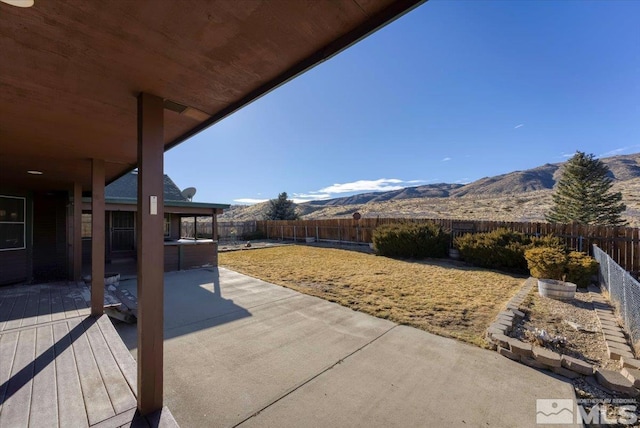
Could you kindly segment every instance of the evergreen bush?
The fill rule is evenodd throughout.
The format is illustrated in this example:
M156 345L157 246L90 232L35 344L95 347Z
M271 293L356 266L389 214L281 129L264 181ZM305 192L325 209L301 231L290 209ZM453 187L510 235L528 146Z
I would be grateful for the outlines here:
M526 270L526 261L524 258L524 251L531 243L531 239L521 233L502 228L489 232L463 235L455 239L455 245L459 250L462 259L477 266L496 269L519 270L523 271Z
M562 280L564 279L567 261L567 257L565 252L557 248L551 247L538 247L525 250L525 256L530 273L534 277L547 279Z
M598 262L593 258L581 252L573 251L567 255L566 278L567 281L574 283L579 287L585 288L591 283L591 279L598 271Z
M402 258L412 258L417 259L430 257L433 258L440 258L447 257L450 239L450 235L439 226L432 222L425 222L423 223L395 223L378 226L373 232L372 238L374 247L376 254L383 256Z
M554 247L539 247L526 250L525 255L531 275L536 278L540 278L560 280L571 282L582 288L587 287L591 281L591 277L597 273L598 265L595 259L583 253L576 251L566 252Z

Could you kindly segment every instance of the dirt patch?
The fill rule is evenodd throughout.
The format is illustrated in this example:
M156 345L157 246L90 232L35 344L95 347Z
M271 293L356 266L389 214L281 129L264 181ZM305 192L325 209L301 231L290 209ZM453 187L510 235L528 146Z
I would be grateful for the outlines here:
M562 301L539 296L537 286L532 288L521 308L526 315L524 319L514 328L510 335L522 341L538 345L562 354L568 355L590 363L597 368L618 371L622 368L620 361L609 359L603 334L589 294L586 290L578 289L574 299L570 301ZM588 411L595 402L610 403L625 397L620 394L607 390L597 383L593 376L580 377L571 381L574 387L577 398L588 401L584 406ZM566 343L561 345L548 343L543 344L536 340L536 335L533 331L544 329L550 336L566 338ZM639 409L634 413L640 417ZM639 426L635 424L626 426Z
M526 314L525 319L512 331L512 336L523 341L539 345L560 353L583 360L597 367L613 370L621 370L620 361L609 359L603 336L588 292L579 289L576 293L575 298L570 301L562 301L540 296L535 286L523 304L523 310ZM551 336L566 338L566 344L562 345L542 344L536 342L534 330L544 330Z

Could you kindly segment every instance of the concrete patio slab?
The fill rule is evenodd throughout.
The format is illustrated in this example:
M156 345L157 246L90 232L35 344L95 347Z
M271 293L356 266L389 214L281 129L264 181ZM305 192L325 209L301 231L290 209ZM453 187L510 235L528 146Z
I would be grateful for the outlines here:
M181 426L354 426L433 426L466 424L470 426L536 426L536 398L574 399L571 385L549 375L508 360L498 354L360 313L329 302L220 268L205 269L167 274L165 278L165 401ZM135 326L119 325L118 329L135 356ZM135 293L135 280L121 284Z

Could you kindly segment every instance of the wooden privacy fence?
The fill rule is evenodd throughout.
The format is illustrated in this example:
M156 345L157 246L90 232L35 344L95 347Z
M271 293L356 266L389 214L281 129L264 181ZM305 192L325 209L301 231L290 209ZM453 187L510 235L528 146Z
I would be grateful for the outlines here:
M218 221L218 236L220 240L236 240L243 239L244 235L250 234L256 232L257 222L255 221Z
M418 222L431 221L451 232L453 237L468 233L488 232L501 228L505 228L532 236L554 235L563 239L569 248L590 253L594 243L617 263L628 271L637 274L640 269L640 228L577 225L579 224L559 224L523 222L471 221L444 219L370 218L363 218L359 220L347 219L269 221L256 221L256 230L261 232L269 239L277 239L302 241L309 240L367 244L372 242L372 232L378 225L400 222Z

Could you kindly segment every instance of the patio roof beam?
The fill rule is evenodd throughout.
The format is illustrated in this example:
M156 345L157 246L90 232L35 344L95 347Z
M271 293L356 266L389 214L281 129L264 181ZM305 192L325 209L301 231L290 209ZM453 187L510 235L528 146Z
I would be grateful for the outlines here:
M164 253L164 205L163 200L164 178L163 174L164 102L162 98L142 92L138 97L138 164L137 237L138 280L137 284L138 302L138 410L144 415L160 410L163 404L163 331Z

